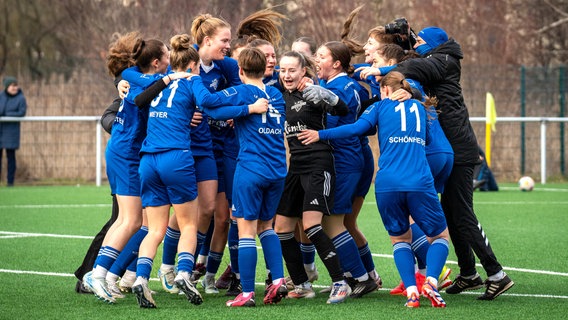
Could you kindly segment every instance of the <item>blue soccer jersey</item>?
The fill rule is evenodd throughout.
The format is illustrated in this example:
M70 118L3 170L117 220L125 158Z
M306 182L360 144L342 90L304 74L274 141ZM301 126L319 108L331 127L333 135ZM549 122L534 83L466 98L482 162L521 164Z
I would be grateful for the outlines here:
M284 141L285 103L279 90L273 87L266 86L264 91L256 86L247 84L228 88L215 94L209 100L201 101L206 111L209 104L218 105L220 99L225 104L237 106L252 104L262 97L269 100L269 111L262 114L252 114L245 117L235 117L235 129L240 146L238 157L238 166L242 166L247 170L263 176L268 179L278 179L286 176L286 155ZM229 114L217 115L218 119L228 118ZM226 108L219 108L215 111L221 111Z
M320 139L328 139L349 136L362 133L378 124L378 139L380 150L380 155L378 163L379 168L375 181L375 192L424 191L429 191L433 189L433 179L426 159L425 148L427 137L426 110L420 102L412 99L402 102L385 99L368 107L355 125L320 131Z
M128 93L123 100L115 119L112 130L112 134L107 146L108 150L121 155L128 159L139 160L139 152L146 134L146 129L148 110L138 108L134 102L135 97L143 91L147 86L164 76L160 74L152 75L139 74L138 76L140 85L132 84Z
M264 77L263 80L262 80L265 85L274 87L278 89L278 90L282 92L284 90L283 89L279 81L279 71L275 70L272 74L272 75L268 77Z
M319 84L333 92L349 107L349 113L344 116L335 116L328 114L327 121L327 127L332 128L354 123L361 107L361 99L360 92L366 92L361 90L362 86L348 76L345 72L338 75L334 78L325 82L321 81ZM361 145L360 141L358 137L353 136L347 138L332 140L330 142L334 150L333 152L335 160L336 171L344 173L359 172L363 169L363 161ZM365 98L368 99L368 92Z

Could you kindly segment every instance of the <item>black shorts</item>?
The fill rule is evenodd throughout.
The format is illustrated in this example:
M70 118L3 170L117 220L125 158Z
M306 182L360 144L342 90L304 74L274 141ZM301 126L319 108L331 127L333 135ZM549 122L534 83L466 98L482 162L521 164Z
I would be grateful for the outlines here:
M288 174L286 178L284 191L281 198L277 212L277 214L289 217L302 217L302 213L306 211L317 211L321 212L325 215L330 215L331 209L333 208L335 188L335 173L327 171L315 171L310 173L298 174Z

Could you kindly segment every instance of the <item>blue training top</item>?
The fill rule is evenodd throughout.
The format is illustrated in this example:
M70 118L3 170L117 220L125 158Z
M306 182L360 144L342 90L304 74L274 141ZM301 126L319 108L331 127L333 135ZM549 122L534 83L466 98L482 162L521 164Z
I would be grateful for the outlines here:
M361 99L360 94L362 86L353 79L349 77L346 73L342 73L327 82L320 80L320 85L330 90L338 96L349 108L349 113L344 116L334 116L328 113L327 120L327 127L332 128L350 124L355 122L359 113L361 106ZM352 136L330 141L333 148L333 152L335 160L336 171L344 173L358 172L363 169L364 163L360 139L356 136Z

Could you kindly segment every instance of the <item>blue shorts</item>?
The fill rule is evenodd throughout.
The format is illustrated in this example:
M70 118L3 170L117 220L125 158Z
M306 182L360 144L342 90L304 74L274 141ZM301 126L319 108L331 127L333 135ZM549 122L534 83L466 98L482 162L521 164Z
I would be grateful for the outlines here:
M212 153L210 155L200 156L193 156L194 161L194 165L196 174L196 181L199 182L211 180L218 180L217 172L217 168L215 159Z
M335 188L334 205L332 210L332 214L348 214L352 213L352 206L353 200L355 196L355 192L358 184L361 177L361 172L356 172L352 173L336 173L336 181Z
M429 238L440 234L447 226L444 214L442 210L441 205L435 190L430 191L412 192L394 192L376 193L376 200L380 215L386 230L390 236L399 236L407 232L410 227L409 220L410 215L413 219Z
M232 212L234 217L241 218L250 221L258 220L267 221L271 220L275 214L282 194L284 189L285 182L285 178L274 180L268 180L262 176L237 165L235 173L234 183Z
M454 156L450 153L435 153L427 155L427 159L432 175L434 179L434 185L437 193L443 193L446 182L449 177L453 167Z
M159 153L151 153L143 154L140 163L140 176L142 184L141 190L143 207L153 206L151 207L173 204L181 204L197 199L197 184L195 175L194 162L191 152L188 150L171 150Z
M139 197L141 194L141 183L138 169L139 171L140 160L128 159L120 156L108 148L107 148L105 153L107 177L111 188L111 194L114 194L124 196L135 196Z
M375 170L375 162L371 147L367 144L362 146L362 151L364 162L363 173L362 171L361 177L358 183L356 188L355 197L362 197L364 198L367 194L369 190L374 176Z
M226 155L224 155L224 162L223 160L224 167L223 172L224 170L224 177L225 191L226 197L230 203L232 203L233 193L233 185L235 172L237 163L236 159Z

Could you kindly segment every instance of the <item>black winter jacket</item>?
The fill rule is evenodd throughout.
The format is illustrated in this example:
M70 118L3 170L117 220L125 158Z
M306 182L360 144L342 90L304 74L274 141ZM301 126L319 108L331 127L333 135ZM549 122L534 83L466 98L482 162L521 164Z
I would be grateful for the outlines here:
M454 161L455 165L474 164L479 163L479 148L475 134L469 120L469 114L465 104L460 83L461 71L460 61L463 57L461 47L453 38L432 50L426 57L407 60L399 64L393 71L399 71L409 78L419 81L423 86L427 95L438 99L439 121L447 138L452 146L454 153Z

